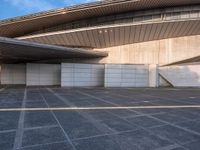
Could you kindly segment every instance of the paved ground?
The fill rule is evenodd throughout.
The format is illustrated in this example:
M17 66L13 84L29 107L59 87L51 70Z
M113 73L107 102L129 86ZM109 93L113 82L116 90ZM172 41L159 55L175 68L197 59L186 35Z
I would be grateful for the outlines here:
M110 109L118 107L129 106L186 106L191 105L196 106L200 105L200 89L110 89L104 89L100 88L92 89L87 88L81 89L73 89L50 87L36 88L14 87L8 87L0 91L0 110L4 109L25 107L27 110L20 111L0 111L0 150L200 150L200 108L153 108L115 109ZM64 108L74 107L74 110L52 110L47 108ZM79 110L75 108L98 108L107 107L101 110L94 109L90 110ZM28 110L30 108L44 108L47 110Z

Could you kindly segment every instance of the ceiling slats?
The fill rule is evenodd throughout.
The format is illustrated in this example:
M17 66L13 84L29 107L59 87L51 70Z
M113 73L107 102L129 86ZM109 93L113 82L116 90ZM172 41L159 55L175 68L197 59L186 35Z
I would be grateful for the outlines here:
M116 26L108 26L96 28L87 28L79 30L69 31L57 33L46 34L37 36L33 36L18 38L23 39L29 41L54 45L70 46L77 47L82 46L80 47L102 48L122 45L127 44L143 42L162 39L178 37L184 36L197 35L199 34L200 24L200 20L190 20L186 21L175 21L158 23L146 24L131 24Z
M0 62L3 63L12 63L29 62L45 60L55 60L64 59L83 58L91 58L106 57L108 54L105 52L100 52L89 50L73 48L69 48L52 45L48 45L22 41L14 39L0 37Z
M42 29L51 27L59 25L65 23L78 20L94 17L125 12L129 11L133 11L149 9L168 7L171 7L189 5L200 4L200 0L138 0L111 0L106 0L106 1L94 3L78 6L61 9L44 12L39 13L21 17L14 18L6 20L1 20L0 23L0 36L13 37L22 36L29 33L37 31ZM64 10L65 14L62 13Z

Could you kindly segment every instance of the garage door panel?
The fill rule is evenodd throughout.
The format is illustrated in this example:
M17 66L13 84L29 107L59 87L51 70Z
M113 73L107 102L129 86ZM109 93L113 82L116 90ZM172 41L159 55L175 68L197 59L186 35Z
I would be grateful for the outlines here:
M63 86L68 86L68 87L72 86L76 87L93 86L103 86L104 84L104 65L98 64L78 64L62 63L62 65L61 84Z
M27 64L27 84L28 86L37 85L60 85L60 81L61 75L60 76L61 69L60 64Z
M2 64L1 67L1 84L26 84L26 65L24 64Z
M148 65L111 65L107 64L105 67L105 87L148 87L149 85Z

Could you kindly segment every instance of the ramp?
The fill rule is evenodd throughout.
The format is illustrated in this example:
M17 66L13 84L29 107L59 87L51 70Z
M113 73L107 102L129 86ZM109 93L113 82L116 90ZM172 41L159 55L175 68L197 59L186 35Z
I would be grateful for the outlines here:
M200 65L179 65L175 66L163 67L159 68L159 74L173 86L176 87L200 87Z

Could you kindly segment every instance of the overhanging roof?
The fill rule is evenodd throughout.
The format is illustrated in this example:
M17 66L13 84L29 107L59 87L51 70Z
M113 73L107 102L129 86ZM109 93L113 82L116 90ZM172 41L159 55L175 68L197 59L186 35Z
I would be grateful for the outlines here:
M0 36L14 37L23 35L32 32L45 28L51 27L57 25L75 20L78 20L87 18L91 17L102 16L117 13L140 10L158 8L178 6L189 5L200 4L200 0L106 0L104 1L91 3L82 5L64 8L55 10L47 11L35 14L4 20L0 21Z
M93 58L104 57L108 55L106 52L97 52L92 50L88 50L73 48L69 48L58 46L44 44L40 44L31 42L24 41L13 39L8 38L0 37L0 62L3 63L14 63L27 62L31 62L45 60L51 60L64 59L83 58Z
M54 32L35 35L18 38L24 40L55 45L78 46L96 48L103 48L122 45L143 42L157 40L169 38L180 37L184 36L199 35L200 33L200 19L188 19L186 20L181 20L163 21L153 22L134 24L129 24L113 25L96 27L88 28L84 28L67 31Z

